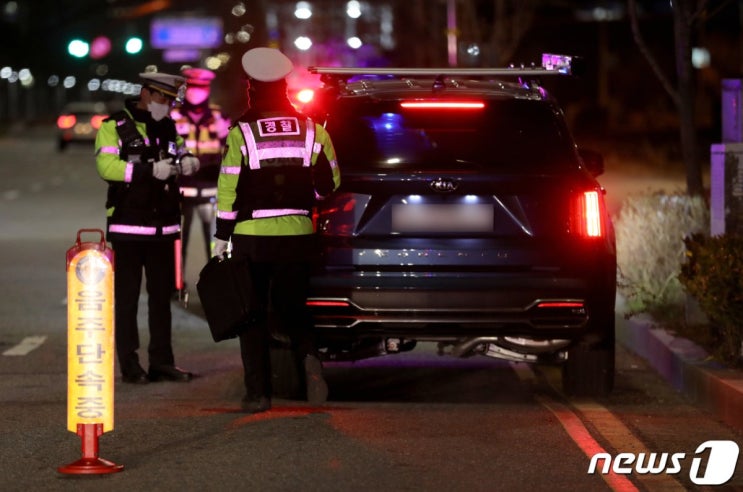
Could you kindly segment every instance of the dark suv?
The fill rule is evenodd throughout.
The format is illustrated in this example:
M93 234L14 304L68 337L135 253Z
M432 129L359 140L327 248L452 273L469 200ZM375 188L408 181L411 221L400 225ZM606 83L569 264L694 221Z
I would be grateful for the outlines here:
M464 357L479 354L530 363L563 363L563 390L576 395L603 395L612 390L614 373L616 263L614 231L604 204L604 190L595 178L604 171L599 154L578 149L566 124L563 112L537 79L570 71L569 59L545 55L543 67L495 69L379 69L311 68L311 72L322 74L324 85L304 112L325 125L334 142L342 175L341 189L318 207L317 226L322 241L323 267L312 279L312 293L308 301L320 338L321 353L326 360L354 360L410 350L420 341L438 342L439 354Z

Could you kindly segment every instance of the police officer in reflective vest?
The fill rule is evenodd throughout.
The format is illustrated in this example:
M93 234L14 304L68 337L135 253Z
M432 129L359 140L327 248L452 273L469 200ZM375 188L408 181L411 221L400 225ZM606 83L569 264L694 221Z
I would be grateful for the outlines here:
M185 79L181 76L154 72L140 73L142 86L139 98L126 101L124 110L109 117L99 129L95 144L97 172L108 183L107 210L107 240L111 242L115 255L115 337L118 359L124 382L138 384L161 380L190 381L192 374L175 366L171 342L171 296L175 288L175 239L179 237L181 219L178 175L192 175L199 168L199 159L185 152L182 138L177 135L174 122L168 115L175 100L183 97ZM137 315L143 269L145 274L148 299L149 338L148 353L149 371L145 372L139 362L137 351L139 344Z
M269 353L270 335L267 318L269 310L277 317L284 334L289 336L300 369L305 375L308 402L318 404L326 401L328 389L322 375L322 366L317 354L311 321L306 305L311 264L317 253L311 213L316 199L330 195L340 185L340 175L332 142L324 128L296 111L288 100L286 77L293 69L292 62L280 51L270 48L254 48L243 54L242 63L249 80L249 108L230 130L218 182L218 210L215 255L225 254L231 239L234 257L248 258L251 266L251 283L261 306L258 324L244 327L240 339L246 393L242 402L243 410L249 413L263 412L271 407L271 371Z
M216 230L216 206L217 182L222 153L230 125L229 119L223 117L219 107L210 103L211 82L215 77L214 72L202 68L188 67L181 72L186 79L187 87L183 104L172 111L171 116L175 122L178 134L183 137L188 151L199 158L200 168L194 175L181 177L179 182L182 199L183 227L182 236L182 247L183 265L185 266L191 226L195 214L200 220L207 259L211 257L213 236Z

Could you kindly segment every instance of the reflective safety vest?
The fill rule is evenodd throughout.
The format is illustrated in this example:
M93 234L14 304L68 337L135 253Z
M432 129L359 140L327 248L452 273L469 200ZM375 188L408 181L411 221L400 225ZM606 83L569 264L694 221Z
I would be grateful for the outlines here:
M158 126L158 134L147 135L145 123L133 119L131 113L125 110L110 117L103 123L96 137L96 163L100 176L109 183L106 207L107 211L108 240L145 239L159 239L165 236L175 238L180 234L180 198L175 176L161 182L152 176L152 162L167 157L174 158L181 154L182 140L175 132L175 127L164 122Z
M185 108L176 109L171 112L171 116L175 122L177 133L183 138L186 149L200 159L200 169L193 175L180 177L180 192L184 198L200 201L207 201L217 195L217 183L223 147L223 142L229 130L229 121L223 117L220 110L215 106L210 106L204 113L198 122L193 121L189 116Z
M242 175L237 187L237 193L240 206L236 220L242 220L295 215L310 216L315 200L311 163L315 135L315 124L311 119L292 116L280 116L259 119L251 122L239 122L239 127L246 143L240 150L250 169L245 180Z

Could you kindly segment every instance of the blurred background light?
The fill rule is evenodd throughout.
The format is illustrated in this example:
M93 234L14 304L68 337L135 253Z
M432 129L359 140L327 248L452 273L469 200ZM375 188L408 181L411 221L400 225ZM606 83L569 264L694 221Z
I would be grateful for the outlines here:
M141 38L137 37L130 37L126 42L125 47L125 51L130 54L138 54L142 50L143 46L143 42Z
M109 38L105 36L99 36L94 38L90 45L90 57L93 59L100 59L106 56L111 52L112 44Z
M300 36L295 39L294 44L297 49L304 51L308 50L312 45L312 41L309 37L305 36Z
M346 9L346 13L348 17L356 19L361 16L361 7L359 2L355 0L350 0L352 1L347 2Z
M711 59L710 52L706 48L698 47L694 47L692 50L692 63L695 68L698 69L706 68L710 66Z
M309 2L303 1L299 1L301 2L297 2L294 13L295 17L299 19L309 19L312 15L312 10L311 6Z
M73 76L66 76L63 81L63 85L66 89L70 89L76 85L76 78Z
M245 3L239 2L238 3L234 5L231 11L231 14L236 17L240 17L246 13L246 8L244 4Z
M82 58L88 55L90 47L88 43L79 39L73 39L68 45L68 53L73 56L78 58Z

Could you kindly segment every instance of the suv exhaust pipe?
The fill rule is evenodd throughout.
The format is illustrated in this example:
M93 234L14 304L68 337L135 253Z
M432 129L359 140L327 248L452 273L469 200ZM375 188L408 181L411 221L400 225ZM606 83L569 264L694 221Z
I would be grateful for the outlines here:
M544 354L560 361L567 359L567 349L571 340L558 339L550 340L536 340L527 338L498 336L500 337L473 337L449 344L444 342L438 344L438 355L448 355L456 357L467 357L478 354L500 359L518 362L538 362ZM447 345L451 345L450 350L446 350Z

